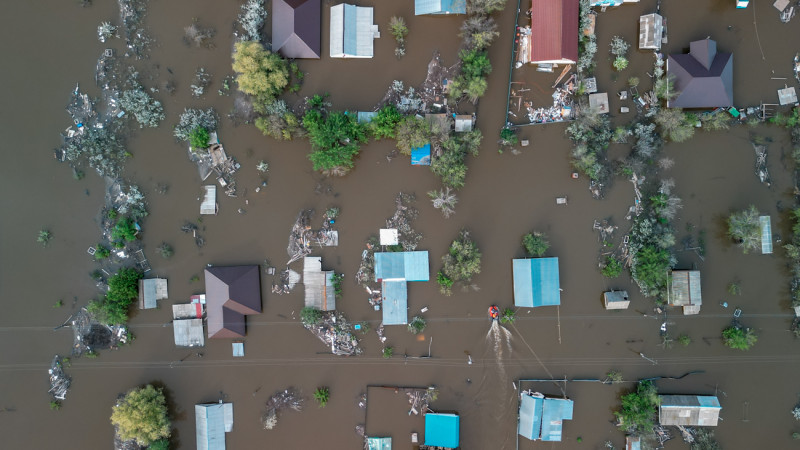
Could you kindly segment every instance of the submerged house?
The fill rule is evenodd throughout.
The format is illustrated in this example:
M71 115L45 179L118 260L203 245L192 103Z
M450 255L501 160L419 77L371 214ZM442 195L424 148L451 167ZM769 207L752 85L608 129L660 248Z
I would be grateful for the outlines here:
M199 303L181 304L176 304L172 305L173 313L173 328L175 345L181 347L187 347L204 346L205 340L203 325L203 304Z
M518 418L518 434L530 440L553 441L562 441L563 420L572 420L573 414L573 401L568 399L549 398L539 393L522 392L520 400L520 406Z
M762 254L773 254L773 247L771 225L771 220L770 216L760 216L759 219L761 238L761 250Z
M681 395L660 395L659 418L659 423L663 426L717 426L721 409L719 399L715 396Z
M614 290L603 293L605 309L609 310L626 309L628 308L630 303L629 296L627 291L612 291Z
M314 308L321 311L331 311L336 309L335 296L335 289L333 283L334 271L322 271L321 257L304 256L303 273L303 281L305 289L305 306Z
M716 42L711 38L690 42L690 50L688 54L670 54L667 60L666 67L667 77L674 77L674 88L678 96L668 101L667 106L678 108L705 108L728 107L733 106L733 57L731 53L718 52Z
M225 450L225 433L232 431L233 425L233 407L232 403L220 403L200 404L195 405L196 425L196 441L198 450Z
M682 306L684 315L693 315L699 313L702 305L701 282L700 271L692 270L673 270L672 272L668 295L668 306Z
M403 325L408 323L407 304L407 282L420 281L429 281L429 259L427 251L414 251L410 252L375 252L375 280L381 283L383 319L383 325Z
M451 449L459 447L460 419L457 414L441 413L434 413L430 412L425 415L425 435L424 444L429 447Z
M553 256L546 258L536 258L516 259L512 260L514 300L515 306L522 307L532 307L560 305L560 292L558 258Z
M245 315L258 314L262 312L259 265L246 265L244 266L216 266L205 269L206 302L208 334L208 338L239 338L245 336Z
M216 185L205 185L203 187L204 193L200 208L200 215L216 215L218 211L218 206L216 200Z
M374 53L374 39L380 37L378 26L373 23L373 7L361 7L344 3L331 7L330 18L330 58L372 58Z
M528 39L523 44L520 54L527 55L520 60L524 63L541 64L575 64L578 58L579 14L579 0L531 0L531 20L530 33L522 36L523 40Z
M284 57L292 59L296 58L319 59L321 44L321 0L272 0L272 50L278 52Z
M661 50L663 31L663 17L655 13L640 16L639 23L639 37L638 46L640 50Z
M157 301L167 299L168 297L168 287L167 280L162 278L154 278L150 279L140 279L138 283L139 297L138 297L140 309L152 309L157 307Z
M415 0L415 15L437 15L460 14L466 14L466 0Z

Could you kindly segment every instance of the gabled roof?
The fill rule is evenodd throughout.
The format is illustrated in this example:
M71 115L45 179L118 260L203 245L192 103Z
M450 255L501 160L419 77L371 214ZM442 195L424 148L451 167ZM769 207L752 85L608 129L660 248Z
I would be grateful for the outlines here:
M224 434L231 431L233 426L233 405L230 403L214 403L212 404L201 404L195 405L196 423L196 441L198 450L225 450L225 438Z
M442 14L466 14L466 0L415 0L415 15L420 15L433 14L437 15Z
M576 62L578 58L579 12L579 0L531 0L531 63L562 61Z
M408 323L407 302L407 285L406 281L400 280L384 281L381 283L382 295L382 323L385 325L404 325Z
M277 51L287 58L306 58L319 59L321 44L321 5L320 0L272 0L273 51Z
M373 7L361 7L343 3L331 7L330 16L330 56L342 58L348 57L367 58L372 58L374 50L374 38L379 36L377 26L373 22Z
M375 252L375 281L386 279L402 279L406 281L429 281L429 264L427 251L413 251L409 252Z
M256 314L262 312L259 266L255 265L244 266L210 267L205 270L206 295L209 338L228 338L245 337L245 315Z
M558 258L554 257L544 258L513 259L513 276L514 300L516 306L525 307L532 307L560 305L560 292Z
M667 61L667 76L674 77L674 88L678 95L675 99L668 101L668 107L695 108L705 108L728 107L733 105L733 54L718 52L716 46L716 42L710 39L705 39L690 43L690 52L686 54L670 54Z
M454 414L432 413L425 414L425 446L440 447L453 449L459 447L459 428L460 420L458 415Z
M673 270L671 286L669 298L669 306L702 306L701 277L700 271L680 270Z
M573 416L573 401L568 399L546 398L538 394L533 395L521 394L518 428L518 434L531 440L554 441L561 441L563 425L563 420L571 420Z
M660 395L659 418L659 424L666 426L676 425L689 426L717 426L721 407L718 398L714 396L682 395Z

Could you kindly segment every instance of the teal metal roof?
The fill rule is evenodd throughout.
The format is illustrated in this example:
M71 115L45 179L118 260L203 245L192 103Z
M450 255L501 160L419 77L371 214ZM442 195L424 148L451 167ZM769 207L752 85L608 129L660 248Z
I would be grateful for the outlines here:
M407 307L407 285L406 281L400 280L384 281L381 283L382 288L382 299L383 325L402 325L407 324L408 320Z
M454 414L430 413L425 415L425 445L429 446L449 448L453 449L459 447L459 426L460 420L459 416Z
M759 220L761 231L761 248L762 254L769 254L773 253L773 248L771 226L771 220L770 216L760 216Z
M379 252L375 253L375 280L378 281L385 279L403 279L407 281L428 281L430 277L429 274L428 251L414 251L412 252Z
M368 437L367 440L368 447L367 450L392 450L392 437Z
M415 15L438 14L466 14L466 0L415 0Z
M518 428L518 434L531 440L554 441L562 441L563 420L571 420L573 416L573 401L568 399L548 398L522 394L520 405Z
M195 405L196 423L196 441L198 450L225 450L225 433L231 431L233 424L233 413L232 404L228 403L215 403L213 404L201 404Z
M547 258L513 259L513 277L514 299L515 305L521 307L532 307L560 305L560 292L558 258L554 257Z
M526 394L522 394L521 398L519 415L518 430L519 435L531 440L538 440L540 435L541 425L541 412L544 400L543 398L530 396Z
M562 441L563 420L571 420L573 416L573 401L567 399L545 398L544 403L542 417L542 424L541 437L542 441Z

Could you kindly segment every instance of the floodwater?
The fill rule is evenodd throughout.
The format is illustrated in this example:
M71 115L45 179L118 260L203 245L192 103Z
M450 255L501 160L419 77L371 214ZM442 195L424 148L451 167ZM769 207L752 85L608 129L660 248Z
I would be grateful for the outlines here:
M354 427L366 421L367 433L393 435L396 448L409 448L411 431L423 432L422 418L407 415L407 402L384 394L371 396L367 413L356 405L368 385L439 386L435 410L460 412L463 449L515 449L516 405L512 381L521 378L602 378L609 369L621 370L626 380L704 371L680 380L658 382L662 393L719 394L723 409L717 436L724 448L787 448L799 426L788 413L797 402L798 344L789 334L788 275L779 245L774 255L743 254L724 239L723 215L751 204L772 217L775 233L788 237L790 223L778 207L792 204L788 133L767 127L698 134L688 143L666 145L663 152L677 163L663 175L674 178L684 206L675 225L679 242L688 233L707 232L707 251L704 262L691 252L678 252L679 267L702 269L704 306L700 316L684 317L671 311L667 322L672 336L687 332L695 342L687 348L661 348L657 320L642 316L653 307L625 277L609 282L596 270L600 244L591 229L592 220L610 218L620 229L614 238L619 241L629 224L623 219L632 199L632 186L618 178L603 201L591 200L585 180L571 180L564 125L525 128L520 135L532 142L520 155L498 154L494 143L504 115L515 6L496 16L502 32L491 52L493 67L487 94L478 107L478 125L486 136L479 156L473 159L455 216L445 221L424 196L439 185L432 174L400 158L388 162L391 141L365 145L355 171L341 179L327 179L310 171L307 142L277 142L223 118L219 132L226 149L244 166L237 177L243 196L220 199L220 215L202 220L206 245L201 250L178 228L197 217L201 182L183 147L175 143L170 129L185 106L214 106L224 117L233 99L216 95L220 80L230 72L230 30L240 2L152 1L146 23L158 43L149 60L136 62L149 87L175 80L176 94L159 93L168 117L160 129L136 131L128 142L132 155L124 176L144 189L151 207L142 235L154 274L170 278L170 298L157 310L136 313L130 323L137 340L132 346L72 363L73 386L61 411L49 411L46 370L53 354L69 354L72 331L52 329L97 293L88 275L96 266L85 250L98 241L97 215L103 198L102 180L88 171L85 180L73 181L70 169L51 158L69 118L63 109L76 82L94 94L93 69L104 44L96 42L95 26L118 15L114 2L95 1L93 7L50 1L8 3L1 18L3 153L0 294L3 304L0 325L0 427L4 448L110 448L113 432L108 419L115 396L134 386L155 381L166 386L173 409L174 441L181 448L195 448L193 404L218 400L221 394L235 405L235 430L226 436L228 448L361 448ZM184 302L203 287L189 278L201 274L205 264L282 263L289 229L300 209L340 206L340 247L321 251L324 267L345 273L344 298L337 303L349 319L378 325L380 318L353 279L365 239L383 225L398 191L417 193L420 215L414 226L425 236L419 247L430 251L432 272L460 228L468 227L483 252L483 272L473 280L481 289L441 297L434 282L409 285L411 313L427 306L428 327L420 338L397 326L386 331L396 357L386 361L374 331L363 337L364 356L337 359L296 320L302 303L302 288L285 297L269 294L270 277L263 276L264 313L249 317L245 359L232 359L229 341L209 342L202 358L172 345L170 302ZM734 93L738 106L776 103L776 88L796 84L790 73L800 19L783 25L769 2L751 2L749 10L735 11L732 0L664 2L662 13L669 19L669 52L681 51L692 40L712 36L721 50L734 52ZM411 2L366 1L382 31L373 60L302 61L299 66L308 73L301 96L328 91L336 108L367 109L376 104L394 78L413 86L422 82L432 51L439 48L447 65L455 62L460 17L414 18ZM519 238L533 228L547 233L560 264L563 307L521 311L501 359L487 335L486 307L512 305L511 258L523 256ZM575 402L574 419L565 423L563 448L599 448L609 439L619 448L625 439L612 423L619 393L632 385L568 384L564 390ZM645 85L653 56L632 51L630 68L617 77L606 63L608 44L615 33L635 43L638 16L655 6L647 0L598 15L598 86L610 92L622 89L628 76L638 75ZM303 413L284 413L274 431L261 430L259 419L265 400L274 392L289 386L301 388L309 400ZM734 305L743 308L742 323L758 330L759 342L749 353L725 349L719 331L729 323ZM757 183L748 132L770 136L771 189ZM218 30L215 50L185 47L182 28L195 19ZM406 56L398 62L386 23L397 13L410 22ZM610 313L602 309L601 292L610 288L627 289L633 301L630 310ZM188 91L196 68L205 66L216 79L203 99L192 99ZM319 385L330 386L331 400L324 410L313 405L309 395ZM254 164L263 159L270 164L267 189L256 193L260 179ZM153 252L161 241L174 245L175 257L164 261ZM37 231L44 226L55 236L48 249L36 244ZM729 298L724 288L732 280L741 279L742 297ZM324 2L322 54L327 54L328 2ZM558 395L564 386L541 382L537 390ZM612 145L611 158L625 157L629 146ZM154 192L158 182L171 186L164 196ZM557 195L570 198L567 207L554 204ZM666 448L684 448L676 438ZM521 448L546 447L524 441ZM717 306L724 298L732 308ZM64 308L51 307L63 298Z

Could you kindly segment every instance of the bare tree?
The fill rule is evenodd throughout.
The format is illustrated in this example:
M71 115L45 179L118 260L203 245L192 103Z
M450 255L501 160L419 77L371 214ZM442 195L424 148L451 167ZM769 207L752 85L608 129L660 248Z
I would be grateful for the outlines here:
M434 208L441 210L444 217L448 218L455 213L455 206L458 201L456 194L448 187L443 190L435 190L428 192L428 196L431 198Z

